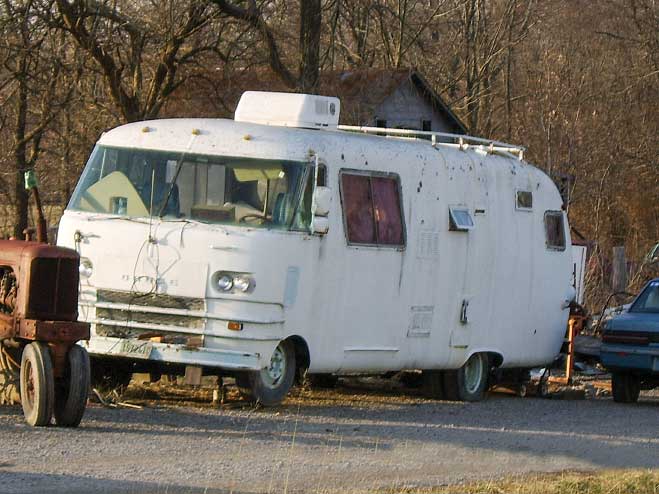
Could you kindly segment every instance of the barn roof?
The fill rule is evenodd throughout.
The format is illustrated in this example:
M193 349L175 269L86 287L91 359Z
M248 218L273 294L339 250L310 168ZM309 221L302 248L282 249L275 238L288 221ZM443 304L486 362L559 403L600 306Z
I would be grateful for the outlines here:
M321 75L320 89L322 94L335 95L341 99L342 107L342 113L349 124L358 124L372 121L376 109L406 81L410 81L422 97L426 98L436 111L444 116L456 133L467 133L466 127L445 102L419 72L414 69L369 69L365 70L346 71L325 73Z
M318 94L338 97L341 101L341 123L349 125L372 125L377 108L405 82L409 81L417 90L449 124L454 133L468 134L466 127L445 102L420 73L414 69L361 69L353 70L321 72ZM246 70L241 72L232 72L220 80L210 81L202 91L187 91L179 97L185 101L180 105L176 105L175 114L198 112L189 116L232 116L242 93L249 90L259 91L290 91L278 77L268 70ZM167 113L171 114L174 109L170 107Z

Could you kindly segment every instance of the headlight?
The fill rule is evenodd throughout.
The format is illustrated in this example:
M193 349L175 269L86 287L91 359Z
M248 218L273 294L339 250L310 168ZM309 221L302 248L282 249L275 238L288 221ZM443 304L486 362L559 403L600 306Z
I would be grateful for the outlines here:
M226 274L224 274L217 279L217 287L222 291L229 291L233 288L234 284L234 280L233 279L230 275Z
M237 293L235 292L249 293L253 291L255 286L255 281L251 275L245 273L226 271L219 271L214 273L211 279L212 284L217 291L228 293Z
M234 281L234 287L238 290L243 292L247 292L250 288L252 284L252 279L247 276L243 275L239 275L234 278L233 283Z
M93 271L93 265L89 258L83 257L80 259L79 270L79 275L85 278L89 278L92 275Z

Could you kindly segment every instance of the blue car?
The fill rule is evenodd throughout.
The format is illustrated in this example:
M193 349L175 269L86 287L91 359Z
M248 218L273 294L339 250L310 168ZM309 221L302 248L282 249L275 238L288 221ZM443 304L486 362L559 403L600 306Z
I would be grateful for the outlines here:
M614 401L628 403L637 401L641 389L650 389L659 385L659 278L649 282L635 299L627 311L609 320L604 326L600 356L602 363L612 374L612 392Z

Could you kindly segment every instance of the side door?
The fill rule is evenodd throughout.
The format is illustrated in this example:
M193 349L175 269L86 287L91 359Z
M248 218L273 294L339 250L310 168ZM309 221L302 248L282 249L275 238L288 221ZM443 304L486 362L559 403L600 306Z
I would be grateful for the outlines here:
M343 270L344 280L338 290L339 306L343 309L337 314L344 351L343 370L384 370L395 369L399 366L402 337L400 328L405 325L406 312L403 308L404 301L401 295L401 282L406 235L402 203L401 177L395 173L346 169L341 169L338 173L344 232L344 254L336 267Z

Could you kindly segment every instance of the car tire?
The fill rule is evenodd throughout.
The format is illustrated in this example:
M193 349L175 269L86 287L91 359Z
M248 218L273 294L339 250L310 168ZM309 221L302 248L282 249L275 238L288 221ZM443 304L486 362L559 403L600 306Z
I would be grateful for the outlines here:
M269 366L259 371L244 371L236 374L236 383L242 396L250 401L266 406L274 406L280 404L285 398L292 386L295 378L296 370L295 347L290 341L281 341L273 352Z
M612 394L615 402L624 403L633 403L638 401L640 390L640 379L638 376L628 372L614 372L612 375Z
M454 401L464 401L473 402L483 400L486 391L488 387L489 363L487 354L483 353L474 353L460 369L444 372L444 394L446 399Z

